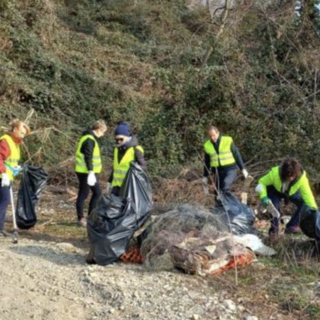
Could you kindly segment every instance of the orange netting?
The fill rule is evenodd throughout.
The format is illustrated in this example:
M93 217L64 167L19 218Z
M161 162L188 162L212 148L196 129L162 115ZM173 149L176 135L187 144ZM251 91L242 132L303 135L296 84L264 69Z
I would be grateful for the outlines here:
M231 258L228 264L213 272L212 275L218 275L230 269L234 269L242 265L246 265L251 264L255 257L254 253L248 250L246 254L239 255L235 257Z
M123 254L120 258L121 261L127 263L125 262L129 262L141 264L143 263L143 257L141 253L139 248L130 248L127 252Z

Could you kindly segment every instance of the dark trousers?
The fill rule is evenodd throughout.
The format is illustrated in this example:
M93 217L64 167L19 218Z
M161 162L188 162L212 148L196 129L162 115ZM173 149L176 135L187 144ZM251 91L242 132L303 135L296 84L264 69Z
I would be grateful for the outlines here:
M5 219L7 207L10 202L10 187L1 187L0 188L0 230L3 230L4 228ZM0 186L1 186L1 178L0 180Z
M91 189L92 193L92 196L90 200L89 205L88 215L91 215L90 214L96 205L101 195L101 193L100 184L98 179L98 175L96 175L97 179L97 183L93 186L88 186L87 181L88 174L84 173L76 173L79 181L79 188L78 197L76 202L76 206L77 214L79 220L84 217L84 205L85 201L87 198Z
M293 195L289 197L283 193L278 192L273 186L268 186L267 189L267 194L270 199L278 211L280 212L280 207L282 198L295 204L297 208L287 225L286 228L298 226L300 221L300 213L301 209L304 204L304 202L299 191L297 192ZM281 220L277 218L273 218L271 222L271 227L270 231L273 232L278 232L280 221Z
M223 168L218 168L213 171L214 175L214 180L216 188L218 191L224 193L230 191L233 183L236 178L237 174L237 169L235 168L227 168L229 169ZM215 194L217 193L216 191Z
M116 186L118 187L113 187L111 191L111 195L112 194L118 197L119 196L121 187Z

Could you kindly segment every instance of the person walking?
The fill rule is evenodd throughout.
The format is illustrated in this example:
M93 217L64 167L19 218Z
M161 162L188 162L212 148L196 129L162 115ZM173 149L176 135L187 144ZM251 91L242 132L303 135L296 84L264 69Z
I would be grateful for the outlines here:
M204 151L205 155L204 160L204 166L203 181L205 193L209 194L208 184L210 174L214 174L214 179L216 200L220 200L219 193L225 193L230 191L237 174L237 167L241 170L244 177L248 178L248 172L245 168L241 155L238 149L235 145L232 138L229 136L224 135L219 132L218 128L214 126L210 126L207 131L209 139L204 143Z
M10 124L10 130L5 134L0 137L0 177L1 181L0 186L0 235L5 236L9 235L4 229L5 218L6 214L7 207L10 202L10 189L15 176L21 171L21 167L19 166L20 154L20 145L25 137L30 133L30 129L28 125L19 119L15 119Z
M89 216L96 205L98 200L101 195L101 191L99 179L99 175L102 170L102 164L99 144L98 139L104 136L107 131L107 126L104 120L97 120L91 128L83 132L82 136L77 146L75 157L75 170L79 183L79 189L76 204L77 216L78 222L80 226L86 226L86 220L84 216L84 205L91 189L92 195L89 204L88 214Z
M138 144L138 140L136 136L131 134L130 127L127 122L120 121L117 126L114 133L116 145L114 149L114 157L113 168L110 176L108 180L107 191L109 192L111 188L111 193L119 197L120 190L127 173L129 171L131 162L135 161L144 169L146 169L146 162L144 156L144 149Z

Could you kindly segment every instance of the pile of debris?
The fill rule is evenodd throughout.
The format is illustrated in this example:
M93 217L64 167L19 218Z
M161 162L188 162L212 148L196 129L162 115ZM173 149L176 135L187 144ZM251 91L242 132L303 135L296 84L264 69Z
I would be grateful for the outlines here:
M170 270L176 268L190 274L206 275L219 273L230 268L241 265L251 263L255 257L255 252L271 255L275 251L264 246L255 233L253 226L255 218L253 210L240 202L233 194L224 194L219 203L211 212L202 206L180 205L170 211L157 216L151 216L153 207L150 183L147 176L139 166L135 164L131 167L119 197L110 196L101 198L97 207L91 215L88 222L88 232L91 248L87 262L106 265L117 261L143 263L150 268L160 270ZM135 246L130 245L130 241L135 238Z

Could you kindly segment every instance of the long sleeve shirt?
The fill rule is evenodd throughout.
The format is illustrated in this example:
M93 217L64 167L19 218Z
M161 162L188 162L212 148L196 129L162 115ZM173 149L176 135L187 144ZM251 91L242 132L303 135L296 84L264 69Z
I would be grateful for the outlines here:
M229 170L234 169L238 166L240 170L244 170L244 163L241 155L238 149L233 142L231 146L231 152L236 162L235 164L227 165L229 166L218 167L218 170ZM211 163L210 157L211 156L206 153L205 152L204 163L204 171L203 176L207 178L210 174L211 168L210 161ZM221 135L220 135L216 143L211 141L214 147L216 152L219 153L219 148L221 140Z
M0 139L0 173L6 173L5 161L10 157L11 153L10 147L9 146L6 140L2 139L1 141ZM10 135L15 143L18 144L20 144L22 140L16 137L10 132L7 134Z

